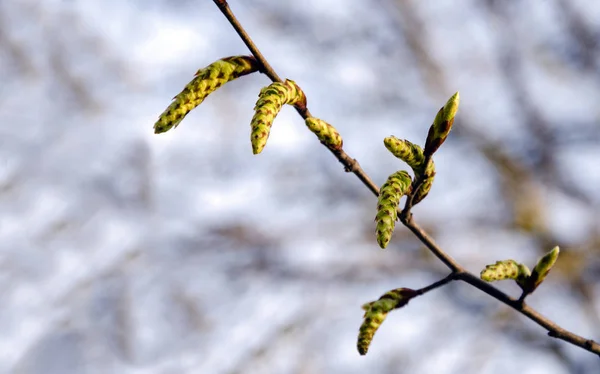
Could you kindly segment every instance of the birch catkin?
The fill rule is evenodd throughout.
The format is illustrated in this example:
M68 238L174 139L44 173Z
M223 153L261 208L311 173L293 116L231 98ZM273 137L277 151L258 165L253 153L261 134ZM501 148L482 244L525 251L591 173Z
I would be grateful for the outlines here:
M233 56L221 59L198 71L194 77L177 96L174 97L173 101L165 111L160 116L154 126L155 133L163 133L177 126L189 112L203 102L206 97L224 84L237 78L254 72L258 70L258 64L254 57L250 56Z
M434 165L433 161L431 161L421 185L417 191L413 199L413 206L417 204L423 200L427 196L431 189L434 181L435 174Z
M343 145L343 141L340 135L334 127L328 123L320 119L312 117L308 117L305 121L306 126L315 134L320 141L328 147L332 149L341 149Z
M487 282L497 281L510 279L515 280L522 289L525 289L526 283L531 273L529 268L525 265L517 262L514 260L510 259L508 260L498 261L494 264L486 266L484 270L481 271L480 276L481 279Z
M255 112L251 122L251 142L254 155L261 153L267 142L272 124L275 118L284 104L294 105L300 103L306 106L306 96L293 80L287 80L284 82L275 82L264 88L260 91L258 100L254 108Z
M386 247L390 240L394 230L397 217L397 210L401 197L409 192L412 180L409 174L405 171L398 171L388 177L387 181L382 185L378 199L377 212L375 220L376 222L376 233L377 241L382 249Z
M417 291L406 288L399 288L389 291L381 296L378 300L364 304L362 307L365 312L363 316L364 320L360 327L357 343L357 349L361 355L365 355L368 351L370 345L376 332L386 318L388 313L393 310L402 307L408 303L412 297L417 296Z
M424 162L424 155L421 147L407 140L398 138L394 136L391 136L384 138L384 146L395 156L409 165L413 170L416 175L420 173Z

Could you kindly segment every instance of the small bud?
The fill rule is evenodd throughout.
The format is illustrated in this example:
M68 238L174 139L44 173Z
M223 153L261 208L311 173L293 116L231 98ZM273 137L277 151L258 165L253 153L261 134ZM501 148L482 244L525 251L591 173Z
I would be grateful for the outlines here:
M305 121L306 126L315 134L320 141L331 149L338 150L342 148L343 144L342 138L334 127L328 123L320 119L312 117L308 117Z
M173 101L169 106L160 116L154 126L155 133L163 133L177 126L189 112L203 102L208 95L224 84L237 78L254 72L258 70L258 64L254 57L250 56L231 56L217 61L202 69L198 70L195 76L178 95L174 97Z
M487 265L485 269L481 271L480 278L486 282L490 282L509 279L515 280L521 289L525 289L525 285L530 275L530 270L526 265L518 263L511 259L507 260L499 261L492 265Z
M438 112L431 127L430 127L425 146L425 155L432 155L443 143L446 139L452 127L454 120L454 118L457 112L460 100L459 92L456 92Z
M394 230L397 217L397 209L401 198L409 192L412 180L409 174L405 171L398 171L388 177L387 181L383 185L380 190L378 201L376 219L376 233L377 241L382 249L386 247L390 240Z
M365 312L363 316L364 320L360 327L357 343L357 349L361 355L365 355L368 351L370 345L376 332L387 316L390 311L403 307L414 297L418 295L417 291L406 288L399 288L389 291L381 296L378 300L364 304L362 308Z
M251 122L251 141L254 155L262 152L267 142L272 124L275 118L284 104L296 105L297 104L306 105L306 98L302 90L292 80L287 80L283 83L275 82L264 88L260 91L258 100L254 108L255 112Z
M555 263L559 255L560 251L558 245L550 251L545 255L539 259L530 276L527 283L527 293L531 293L542 283L550 271Z
M417 204L423 200L427 196L431 189L433 184L435 175L435 171L433 161L431 161L428 170L429 176L425 177L419 188L415 194L413 198L413 206Z

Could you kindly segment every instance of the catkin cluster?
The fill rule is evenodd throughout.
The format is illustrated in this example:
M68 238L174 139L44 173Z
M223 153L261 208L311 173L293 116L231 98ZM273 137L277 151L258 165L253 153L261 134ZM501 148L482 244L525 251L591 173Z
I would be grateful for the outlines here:
M393 136L389 136L384 139L384 145L392 154L409 165L416 176L422 176L423 181L413 198L413 205L415 205L424 199L431 189L435 175L435 163L431 160L428 164L425 171L425 158L423 149L418 145L404 139L400 139Z

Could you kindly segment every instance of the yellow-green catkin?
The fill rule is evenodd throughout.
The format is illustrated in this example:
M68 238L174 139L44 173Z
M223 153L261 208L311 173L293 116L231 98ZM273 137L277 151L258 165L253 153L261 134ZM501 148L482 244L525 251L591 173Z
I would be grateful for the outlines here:
M425 177L419 188L415 194L413 198L412 204L413 206L419 203L420 202L427 196L431 189L434 181L435 174L432 174ZM431 162L430 165L433 165L433 162Z
M357 349L361 355L365 355L368 351L370 345L376 332L386 318L388 313L393 310L402 307L408 303L412 297L417 296L418 292L414 290L406 288L400 288L389 291L381 296L378 300L364 304L362 308L365 312L363 317L364 319L360 327L357 343Z
M416 175L422 171L424 160L424 156L423 149L419 146L407 140L397 138L394 136L384 137L384 146L395 156L406 163L412 168Z
M425 158L423 149L418 145L404 139L399 139L394 136L389 136L384 139L384 145L393 155L405 162L412 168L416 176L423 175L423 181L413 199L413 205L415 205L424 199L430 191L433 184L435 173L435 165L432 159L430 160L426 170L424 170L424 166Z
M254 57L250 56L233 56L221 59L198 71L195 76L178 95L174 97L173 101L165 111L160 116L154 126L155 133L163 133L177 126L189 112L203 102L208 95L224 84L239 77L252 73L258 70L258 64Z
M397 209L401 198L410 191L411 182L412 182L410 175L405 171L398 171L388 177L387 181L383 185L380 190L378 201L376 219L376 235L377 241L381 248L386 248L392 236L397 218Z
M523 289L531 273L529 269L526 265L517 262L514 260L510 259L508 260L498 261L492 265L487 265L484 270L481 271L480 278L486 282L490 282L509 279L515 280L519 286Z
M320 119L312 117L308 117L305 121L306 126L314 133L321 142L331 149L338 150L342 148L343 144L342 138L338 132L333 126L326 122Z
M426 167L423 163L419 172L415 171L415 174L422 175L423 180L414 197L412 202L413 206L417 204L423 200L427 196L431 189L433 184L436 172L435 171L435 165L434 161L430 159L427 166L425 170L422 169Z
M460 101L460 97L459 92L456 92L438 112L428 133L424 151L425 155L432 155L445 141L452 127L456 113L457 113Z
M302 90L291 79L284 82L275 82L260 90L259 98L254 108L255 112L251 122L251 142L254 155L261 153L267 142L272 124L275 118L285 103L293 105L300 104L306 105L306 97Z
M560 250L558 246L556 246L541 258L538 261L536 265L533 270L528 283L528 292L533 292L544 280L554 265L559 255Z

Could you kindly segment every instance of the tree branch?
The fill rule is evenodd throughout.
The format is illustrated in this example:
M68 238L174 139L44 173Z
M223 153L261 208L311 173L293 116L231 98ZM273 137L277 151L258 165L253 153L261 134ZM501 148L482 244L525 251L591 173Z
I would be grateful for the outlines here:
M414 235L439 259L451 270L454 272L466 272L453 258L440 248L430 236L417 224L415 222L410 212L405 216L403 211L400 218L402 223L413 232Z
M513 298L467 271L437 245L433 239L414 221L411 213L413 197L423 181L423 175L418 175L413 184L413 190L407 198L406 203L399 216L402 223L439 259L453 272L449 276L431 285L418 290L424 293L444 285L455 279L463 281L516 310L547 330L549 336L568 342L600 356L600 344L590 339L584 338L562 328L542 315L522 301ZM213 0L251 52L261 66L261 71L274 82L283 82L265 58L232 12L226 0ZM364 171L356 160L352 158L342 150L330 150L333 154L345 168L345 172L353 172L365 186L375 195L379 196L379 188ZM307 107L297 105L295 107L300 116L304 119L312 116ZM424 161L429 162L430 156Z
M449 274L449 275L442 279L430 285L417 290L416 291L418 295L422 295L429 292L433 290L441 287L452 281L456 280L458 277L458 273L454 272L453 272Z

